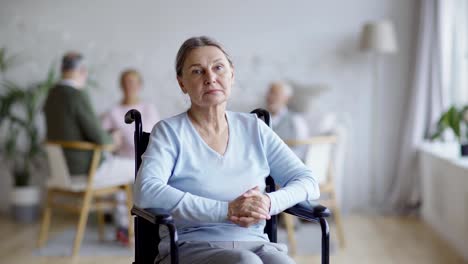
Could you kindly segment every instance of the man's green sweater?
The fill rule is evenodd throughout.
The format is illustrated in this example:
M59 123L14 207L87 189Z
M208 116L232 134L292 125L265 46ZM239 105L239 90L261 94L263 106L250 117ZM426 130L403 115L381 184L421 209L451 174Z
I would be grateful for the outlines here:
M112 142L111 137L103 129L98 118L92 108L89 97L84 91L66 85L58 84L50 91L44 107L47 131L47 140L78 141L85 141L98 144L108 144ZM87 174L90 164L93 152L76 150L64 149L64 153L70 174Z

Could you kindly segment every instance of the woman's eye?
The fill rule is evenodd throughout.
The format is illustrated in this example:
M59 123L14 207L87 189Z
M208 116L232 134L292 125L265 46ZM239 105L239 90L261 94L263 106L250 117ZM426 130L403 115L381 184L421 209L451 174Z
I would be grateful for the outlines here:
M220 70L224 69L224 66L222 65L217 65L216 64L215 69L219 71Z
M202 73L203 72L199 69L193 69L192 72L192 74L196 74L197 75Z

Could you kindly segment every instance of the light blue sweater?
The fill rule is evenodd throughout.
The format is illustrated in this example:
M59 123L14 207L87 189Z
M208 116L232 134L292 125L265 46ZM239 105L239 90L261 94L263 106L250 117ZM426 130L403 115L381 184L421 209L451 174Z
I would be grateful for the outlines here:
M255 186L259 186L261 190L265 190L265 179L270 174L278 185L283 186L280 190L268 194L271 200L270 214L274 215L302 201L318 199L319 195L318 184L312 173L268 126L254 115L227 111L226 116L229 129L229 140L225 155L220 155L205 143L192 124L186 112L161 121L154 126L146 152L142 156L142 163L135 184L135 204L143 208L163 208L171 211L178 229L179 241L268 241L268 237L263 232L265 220L248 228L238 226L227 219L228 203Z

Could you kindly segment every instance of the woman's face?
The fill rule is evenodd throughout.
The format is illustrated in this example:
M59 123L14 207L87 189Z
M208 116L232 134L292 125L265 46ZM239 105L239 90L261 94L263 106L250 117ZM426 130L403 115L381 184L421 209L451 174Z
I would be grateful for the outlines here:
M222 51L216 47L212 46L206 46L197 48L191 51L185 61L182 70L182 76L177 77L180 86L183 92L189 95L192 105L196 105L202 107L206 107L215 106L226 102L229 96L234 79L234 71L226 57Z
M133 74L127 74L123 80L122 84L122 88L124 96L127 99L133 99L137 97L141 89L141 82L138 76L137 76Z

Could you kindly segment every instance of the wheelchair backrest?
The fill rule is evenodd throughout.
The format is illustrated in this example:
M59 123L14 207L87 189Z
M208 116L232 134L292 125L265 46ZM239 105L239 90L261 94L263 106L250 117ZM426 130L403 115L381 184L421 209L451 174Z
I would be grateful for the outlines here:
M143 132L143 127L141 118L141 114L136 110L132 109L125 114L125 121L128 125L135 121L135 130L134 137L136 158L135 159L135 178L142 161L141 156L145 151L149 142L150 133ZM271 219L266 221L266 225L264 231L268 235L271 242L277 242L277 215L271 217ZM255 113L257 117L261 119L270 127L270 115L268 111L259 108L252 111L251 113ZM268 176L266 180L266 192L272 192L276 190L276 186L274 180L271 176Z

